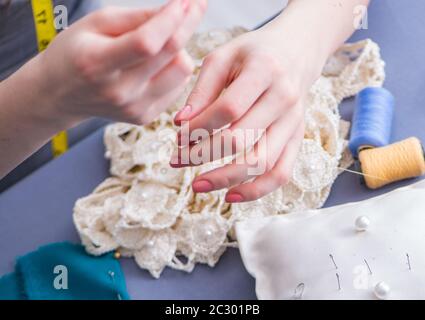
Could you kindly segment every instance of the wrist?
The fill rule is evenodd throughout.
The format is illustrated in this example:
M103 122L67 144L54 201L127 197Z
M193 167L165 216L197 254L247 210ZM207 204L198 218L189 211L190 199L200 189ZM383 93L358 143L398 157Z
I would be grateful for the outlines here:
M30 155L49 141L54 134L72 125L72 122L56 115L45 97L48 93L43 91L40 78L37 74L35 64L37 63L33 59L8 78L0 83L0 150L8 152L2 152L2 160L0 164L0 178L5 175Z
M51 128L54 133L71 128L83 120L64 112L62 106L63 102L58 94L61 88L56 88L56 83L51 78L47 71L50 66L44 65L42 53L40 54L26 64L19 72L23 73L16 76L21 76L21 81L18 83L23 83L24 88L28 93L28 97L25 99L32 99L31 107L28 111L28 116L37 124ZM58 83L59 87L64 84Z
M347 0L343 1L337 0L292 0L280 16L270 23L270 29L293 32L298 40L305 43L315 51L319 59L325 64L328 58L352 35L355 30L356 9L360 6L368 6L369 0Z
M324 66L330 54L323 46L321 42L315 40L311 41L310 38L288 25L282 28L282 24L273 24L265 27L257 31L262 42L266 42L268 47L272 48L279 58L279 60L285 62L285 67L291 70L297 70L296 74L303 86L310 87L317 79L321 74ZM283 23L288 23L288 20Z

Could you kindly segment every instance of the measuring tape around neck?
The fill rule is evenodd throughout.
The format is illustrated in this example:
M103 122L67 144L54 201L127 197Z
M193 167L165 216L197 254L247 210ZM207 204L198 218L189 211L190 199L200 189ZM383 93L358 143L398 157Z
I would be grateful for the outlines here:
M31 0L33 15L35 26L36 34L37 38L38 50L40 52L44 51L53 40L57 34L54 21L54 17L53 0ZM64 153L68 150L68 141L67 132L63 131L53 137L51 144L52 152L54 157L58 157Z

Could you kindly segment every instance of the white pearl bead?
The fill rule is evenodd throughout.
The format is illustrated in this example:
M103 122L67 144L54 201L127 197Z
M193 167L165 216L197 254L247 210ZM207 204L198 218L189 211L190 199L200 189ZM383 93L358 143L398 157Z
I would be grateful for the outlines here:
M368 228L370 224L370 221L368 217L365 216L361 216L357 218L355 222L355 227L357 231L366 231Z
M153 247L155 244L154 240L149 240L147 243L147 244L149 247Z
M387 299L390 293L390 287L387 283L383 282L380 282L376 284L374 288L374 293L377 298L382 300Z
M212 236L213 233L209 228L206 232L206 234L208 237Z

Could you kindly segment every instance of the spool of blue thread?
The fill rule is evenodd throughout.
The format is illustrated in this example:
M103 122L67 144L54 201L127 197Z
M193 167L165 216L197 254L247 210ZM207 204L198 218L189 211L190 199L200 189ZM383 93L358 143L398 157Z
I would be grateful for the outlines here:
M357 96L356 103L356 107L353 118L349 148L354 157L358 159L358 152L365 148L376 147L381 147L390 144L391 131L394 111L394 96L386 89L378 87L368 87L361 91Z

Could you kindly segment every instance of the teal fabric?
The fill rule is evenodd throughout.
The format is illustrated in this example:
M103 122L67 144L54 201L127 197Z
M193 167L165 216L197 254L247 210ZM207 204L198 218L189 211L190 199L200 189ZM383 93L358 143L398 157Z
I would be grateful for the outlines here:
M5 300L23 300L25 296L19 283L18 277L16 273L12 273L7 275L0 278L0 299Z
M118 260L110 254L99 257L94 257L87 254L82 246L68 243L57 243L48 245L40 248L36 251L19 258L16 265L15 272L0 278L0 299L16 300L20 299L39 300L129 300L123 273Z

